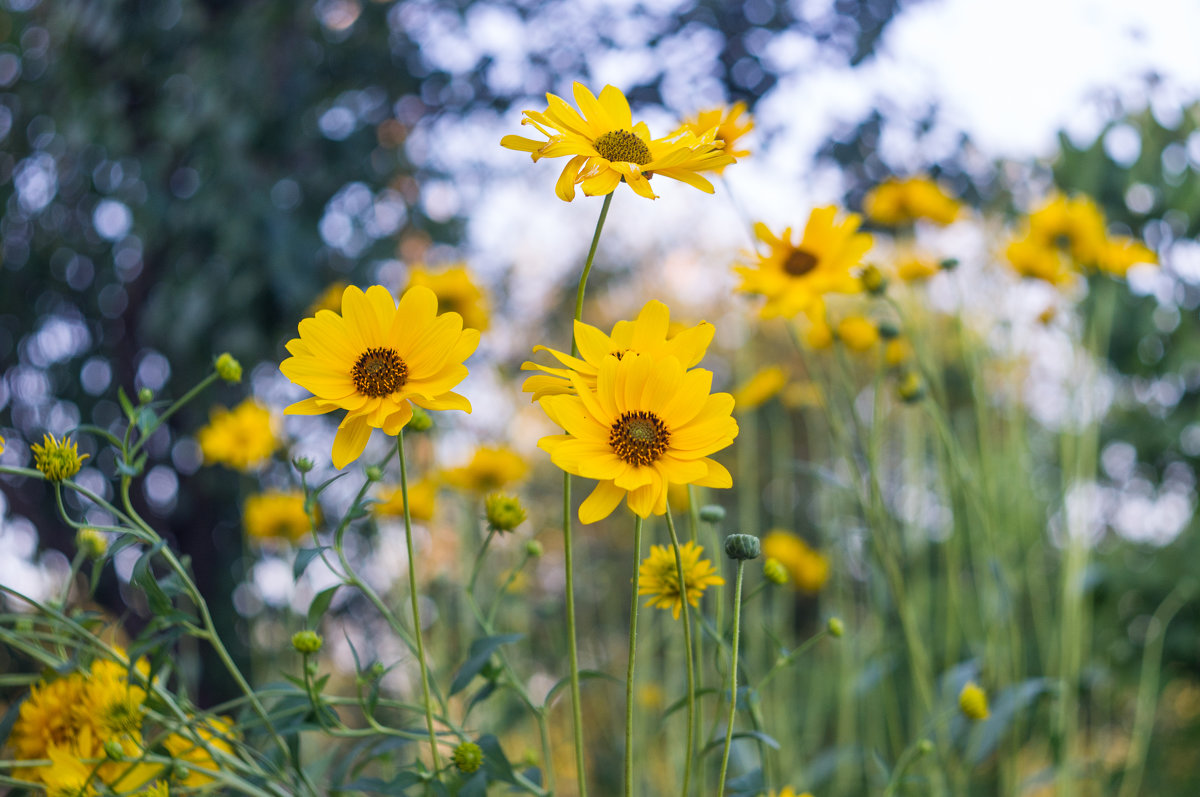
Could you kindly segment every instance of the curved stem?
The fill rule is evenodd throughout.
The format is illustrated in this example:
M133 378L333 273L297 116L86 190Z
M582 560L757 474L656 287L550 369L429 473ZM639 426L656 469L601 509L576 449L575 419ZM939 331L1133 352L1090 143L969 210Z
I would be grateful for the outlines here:
M600 237L614 193L608 193L604 198L601 210L595 229L585 264L577 287L574 318L575 322L581 320L587 280L593 265ZM574 341L573 328L572 331L572 356L578 356L578 348Z
M671 512L669 502L665 514L674 552L684 623L684 632L686 652L687 690L687 740L684 775L681 796L686 797L689 793L691 773L694 755L695 700L695 670L691 629L690 609L685 576L683 569L680 547Z
M634 793L633 741L634 723L633 711L635 668L635 657L637 636L639 587L643 519L635 515L633 572L628 651L626 691L625 742L624 760L625 782L625 797L633 797Z
M434 772L440 771L440 761L437 747L438 741L433 722L428 670L425 656L419 608L411 518L407 486L407 477L403 443L404 437L402 428L397 434L397 449L400 466L402 496L404 505L403 514L405 526L410 594L417 654L420 669L424 711L429 738Z
M718 783L718 797L723 797L725 787L728 762L734 725L737 702L737 683L741 598L745 560L739 559L737 565L734 600L733 630L730 678L730 701L721 768Z

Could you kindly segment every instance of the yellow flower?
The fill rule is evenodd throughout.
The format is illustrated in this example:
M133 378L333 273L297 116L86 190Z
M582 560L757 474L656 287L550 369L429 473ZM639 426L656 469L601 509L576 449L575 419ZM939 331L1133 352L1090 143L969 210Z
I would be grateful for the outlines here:
M212 717L205 719L190 717L191 733L174 733L166 738L164 745L173 758L188 765L188 775L178 781L178 785L186 787L203 786L214 781L213 777L200 770L217 771L219 767L212 754L196 738L197 734L211 749L232 756L233 747L229 740L233 737L234 728L230 720L224 717Z
M315 299L306 312L305 316L314 316L321 310L328 310L337 313L341 306L342 297L347 286L346 282L338 280L332 283Z
M973 681L969 681L964 686L959 695L959 708L967 718L976 721L986 720L990 714L986 692Z
M819 385L811 381L802 381L789 384L782 393L781 400L784 405L791 409L810 407L818 408L824 405L823 393Z
M746 149L736 149L738 140L748 134L754 127L754 122L747 112L747 105L739 100L731 106L704 110L685 120L680 127L680 131L688 131L698 136L703 136L711 129L716 128L716 142L723 144L723 151L733 159L740 159L750 156L750 151ZM723 173L726 163L712 169L718 174Z
M914 355L912 348L908 341L903 338L897 338L891 340L886 343L884 357L886 366L895 368L911 360Z
M45 787L47 797L91 797L98 794L94 786L93 765L85 763L69 751L59 746L51 746L48 751L48 757L51 762L50 767L43 767L44 771L41 776L41 781Z
M339 409L348 410L334 440L332 456L335 467L343 468L362 454L374 427L395 436L412 416L412 404L433 410L456 409L470 412L470 401L451 390L469 373L463 362L478 346L479 331L463 328L462 317L456 313L437 314L437 298L431 289L419 286L406 291L398 305L385 287L375 285L365 292L351 285L343 293L341 315L325 309L299 323L299 337L288 342L287 347L292 356L282 362L279 368L289 379L315 395L287 407L287 414L322 414Z
M837 326L837 337L845 346L853 351L860 352L868 350L878 342L879 338L877 325L871 321L861 316L854 315L846 318L839 322Z
M962 211L960 203L948 195L929 177L917 176L904 179L890 179L870 190L864 198L863 209L868 218L878 224L886 226L903 226L924 219L939 225L947 225L956 220Z
M713 170L733 162L733 158L723 152L715 140L717 129L713 128L698 136L689 130L681 130L670 136L652 139L645 122L633 123L628 102L622 93L613 86L606 86L597 98L582 84L574 83L574 95L582 115L557 95L547 94L548 108L543 112L527 110L522 124L531 124L549 140L544 142L513 135L505 136L500 143L503 147L530 153L534 162L544 157L572 156L557 182L556 193L564 202L574 200L575 186L581 184L584 194L590 196L610 194L623 180L640 196L656 199L648 179L659 174L684 182L708 193L713 193L713 186L699 172Z
M786 569L795 588L808 593L816 593L824 586L829 577L830 565L828 559L820 553L814 550L800 537L782 530L776 530L767 534L762 541L762 555L778 560Z
M0 454L3 454L6 446L5 438L0 434Z
M443 474L444 481L454 487L482 494L497 490L524 478L530 468L524 458L510 449L503 447L480 447L475 452L467 465L447 470Z
M937 274L940 270L939 264L930 259L916 256L906 256L898 261L895 267L896 275L902 280L908 282L917 282L926 280Z
M423 478L408 485L410 519L427 522L433 519L436 507L437 484L433 479ZM403 493L399 484L383 489L380 495L380 502L373 505L372 510L377 516L390 517L403 517L404 507Z
M66 436L59 442L52 434L45 434L42 443L31 445L36 467L48 481L61 482L77 474L81 467L83 459L89 458L88 454L79 455L76 443Z
M1097 268L1116 277L1125 277L1128 270L1131 266L1139 264L1158 265L1157 256L1154 252L1139 241L1128 237L1119 236L1107 238L1102 247L1098 259Z
M646 605L656 608L671 609L674 619L678 619L682 610L682 599L673 547L654 545L650 554L640 565L638 594L652 596ZM710 586L724 584L724 579L716 573L716 569L710 560L700 558L704 549L691 541L680 546L679 550L688 602L694 608L698 607L703 592Z
M773 789L770 793L770 797L814 797L810 792L804 792L798 795L792 787L786 787L777 792Z
M792 229L787 227L778 238L762 222L755 225L755 234L770 250L764 255L756 255L758 261L752 266L736 266L735 270L743 279L737 290L766 296L767 301L759 313L763 318L788 317L812 310L827 293L858 293L861 289L861 283L852 272L872 244L871 235L857 232L861 219L857 214L850 214L838 222L836 208L829 206L815 209L811 214L799 243L791 243Z
M310 520L304 509L304 494L298 491L283 491L273 490L247 497L243 510L243 525L246 532L251 538L260 541L278 539L300 544L309 537L311 530Z
M510 532L524 522L527 516L527 512L517 497L498 493L492 493L485 498L485 516L491 529L498 532Z
M1061 251L1075 261L1076 268L1085 269L1096 267L1106 239L1104 212L1088 197L1083 195L1070 198L1060 195L1054 195L1028 217L1028 240L1045 249Z
M222 464L239 471L248 472L259 469L266 464L279 445L276 429L276 422L268 408L253 399L246 399L232 410L217 406L211 410L209 424L198 431L197 440L207 464Z
M1075 277L1068 258L1056 248L1048 247L1031 237L1027 236L1009 243L1005 251L1006 258L1017 273L1024 277L1042 280L1052 285L1061 286L1071 282Z
M456 312L462 316L464 326L482 331L489 327L489 307L486 295L479 284L475 282L466 264L459 264L434 271L422 265L414 265L410 271L408 287L419 286L429 287L438 297L439 305L444 312Z
M546 436L538 444L549 453L555 465L571 474L600 481L580 507L579 520L587 525L607 517L627 495L629 508L640 517L666 513L668 483L727 488L733 485L729 471L707 456L730 445L738 433L737 422L732 418L733 398L727 393L710 394L712 373L702 369L687 371L676 357L655 358L643 354L636 357L608 357L601 363L595 391L587 387L580 375L571 375L576 394L543 397L538 404L567 434Z
M531 362L522 363L521 370L535 370L543 372L529 377L523 385L523 391L533 393L532 401L537 401L545 396L572 393L572 373L577 374L590 389L594 389L600 365L611 354L620 359L632 354L656 357L673 356L687 368L695 366L704 356L716 329L706 321L671 334L670 310L663 302L652 300L644 305L635 321L618 320L609 336L591 325L578 321L574 323L575 342L581 354L577 357L542 346L535 346L534 352L547 351L567 368L550 367Z
M732 394L735 402L735 412L742 413L758 408L781 392L787 383L787 376L782 367L776 365L767 367L760 370L744 383L735 389Z

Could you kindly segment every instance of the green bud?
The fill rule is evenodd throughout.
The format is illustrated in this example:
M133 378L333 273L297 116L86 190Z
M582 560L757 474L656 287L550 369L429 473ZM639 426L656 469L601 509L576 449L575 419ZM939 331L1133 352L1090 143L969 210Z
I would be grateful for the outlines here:
M924 388L920 378L916 372L912 371L908 371L901 377L897 387L897 394L902 401L910 404L918 402L924 395Z
M292 460L292 462L297 471L305 474L311 472L315 466L314 462L311 458L305 457L297 457Z
M323 638L318 634L310 630L304 630L294 634L291 641L294 649L298 652L305 655L311 655L317 653L321 648L323 644Z
M868 293L874 296L882 295L886 290L887 284L887 279L877 267L873 265L867 265L862 272L860 276L860 281L864 290Z
M428 431L433 427L433 420L427 411L420 407L413 405L412 409L413 413L412 417L408 423L406 428L417 433Z
M483 764L483 751L476 743L467 741L460 744L455 748L452 758L455 765L460 771L466 774L475 773Z
M731 534L726 537L724 546L726 554L730 559L742 561L757 558L761 552L761 545L759 539L752 534Z
M242 378L242 366L230 353L226 352L219 355L215 362L215 368L216 372L221 379L229 383L239 383Z
M925 738L920 740L917 746L918 752L922 755L927 755L933 752L934 748L933 742L929 739Z
M138 391L138 399L141 404L148 404L154 399L154 392L150 388L144 387Z
M485 500L486 516L490 528L499 532L508 532L513 530L525 521L527 514L525 509L518 498L497 493L488 495Z
M383 473L380 467L372 465L367 467L365 470L365 474L368 481L377 482L383 478Z
M722 522L725 517L725 511L720 505L707 505L699 509L699 516L702 521L712 524L716 524Z
M543 545L538 540L528 540L525 544L525 553L531 558L539 558L543 555L544 551Z
M374 662L369 669L369 675L374 679L382 678L386 671L385 666L380 662Z
M948 271L955 269L959 264L959 260L956 258L946 258L941 260L939 264L941 269Z
M782 585L787 583L789 579L788 571L784 565L776 558L771 557L764 560L763 571L763 575L768 581L777 585Z
M893 323L889 321L881 321L877 326L880 338L887 340L892 340L900 337L900 329Z
M107 548L107 538L94 528L81 528L76 535L76 543L77 549L83 552L89 559L98 559L103 556Z
M124 750L118 741L114 739L109 739L103 742L103 747L106 757L114 761L120 761L125 758L125 754Z
M839 617L830 617L827 623L827 629L832 636L836 638L841 638L844 634L844 623Z

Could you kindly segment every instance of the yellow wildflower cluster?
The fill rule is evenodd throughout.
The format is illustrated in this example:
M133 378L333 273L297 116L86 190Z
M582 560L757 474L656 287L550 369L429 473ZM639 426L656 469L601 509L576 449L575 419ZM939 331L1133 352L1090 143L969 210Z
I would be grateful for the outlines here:
M247 399L231 410L218 406L211 411L209 423L197 432L197 440L207 464L221 464L242 472L254 471L265 465L280 444L276 431L277 424L268 408L253 399Z
M789 532L778 530L767 533L762 542L763 555L778 561L786 571L792 584L796 589L810 594L820 591L829 578L830 564L825 556L811 548L802 538Z
M640 564L638 594L651 596L648 605L655 608L671 609L674 619L678 619L682 610L682 597L674 550L669 546L656 546L652 547L650 555ZM679 551L689 605L697 609L701 596L708 587L725 583L710 560L700 558L704 548L690 541L680 546Z

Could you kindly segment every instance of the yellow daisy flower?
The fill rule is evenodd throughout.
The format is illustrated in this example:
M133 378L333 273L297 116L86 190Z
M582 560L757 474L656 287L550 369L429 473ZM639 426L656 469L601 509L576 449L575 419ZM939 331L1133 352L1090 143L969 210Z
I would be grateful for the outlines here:
M549 395L538 401L542 408L567 434L542 437L538 446L549 453L554 464L569 473L600 482L579 508L579 520L588 525L604 518L627 496L630 509L640 517L666 513L668 483L727 488L733 485L729 471L708 456L732 444L739 428L731 415L734 403L729 393L710 394L713 373L703 369L686 370L676 357L655 358L644 355L635 357L608 357L601 363L595 391L589 388L578 374L571 375L576 395Z
M857 214L850 214L838 222L836 208L828 206L815 209L811 214L799 243L791 243L792 229L787 227L780 236L774 235L764 223L755 224L755 234L769 249L766 255L756 255L758 261L752 266L738 266L734 269L742 278L738 291L763 295L767 300L760 313L763 318L788 317L813 309L826 293L858 293L861 289L860 282L852 272L872 245L871 235L857 232L861 219Z
M268 408L253 399L246 399L231 411L218 406L211 411L209 424L197 432L197 440L207 464L222 464L239 471L246 472L256 470L266 464L280 443L276 433L277 424Z
M837 338L849 349L856 352L867 351L875 345L879 339L878 327L875 323L862 316L852 315L841 320L836 326Z
M410 270L408 287L423 286L430 288L438 298L440 308L445 312L455 312L462 316L464 326L482 331L487 329L490 321L488 299L483 289L474 279L466 264L458 264L434 271L422 265L414 265Z
M456 409L471 412L469 400L451 390L469 373L463 362L478 346L479 331L463 327L462 317L456 313L437 314L437 297L431 289L419 285L405 292L398 305L385 287L375 285L365 292L351 285L343 293L341 315L325 309L299 323L299 337L288 342L287 348L292 356L282 362L279 369L291 380L315 395L289 406L285 413L315 415L342 409L348 410L335 438L332 454L334 466L342 469L361 455L374 427L394 436L412 418L412 404L431 410Z
M256 541L283 540L298 544L308 539L311 531L310 520L304 509L304 494L299 491L283 491L273 490L247 497L243 509L243 526L248 536Z
M408 490L410 519L427 522L431 520L435 514L437 485L433 479L424 478L409 484ZM378 503L372 505L372 512L378 516L387 517L403 517L404 501L400 484L382 489Z
M521 365L522 370L536 370L542 373L531 376L524 382L523 391L533 393L533 402L549 395L572 393L572 374L578 374L589 388L594 388L601 363L611 354L621 358L631 354L657 357L674 356L687 368L695 366L704 357L716 329L706 321L671 334L670 309L661 301L651 300L644 305L635 321L620 320L615 324L610 335L606 335L597 328L579 321L574 322L575 342L581 354L577 357L542 346L535 346L533 352L546 351L567 367L561 369L527 361Z
M1005 257L1016 272L1024 277L1041 280L1056 286L1066 285L1075 279L1075 274L1067 257L1057 249L1049 247L1030 236L1009 242L1005 250Z
M685 120L680 127L680 131L688 131L698 136L702 136L712 129L716 128L716 142L722 143L724 152L732 158L738 160L750 156L749 149L736 149L739 140L749 133L754 127L754 121L747 112L746 102L739 101L730 106L704 110ZM718 174L723 173L726 163L713 169Z
M780 393L786 385L788 380L787 374L782 367L776 365L761 369L743 384L732 391L737 414L741 414L759 407Z
M684 129L664 138L652 139L645 122L633 123L629 104L622 92L612 86L605 86L598 98L577 81L574 85L574 96L582 114L557 95L547 94L548 108L542 112L527 110L521 124L531 124L549 140L543 142L514 135L505 136L500 143L504 147L529 153L535 162L541 158L571 156L556 185L556 194L566 202L574 199L576 185L581 185L585 196L608 195L623 181L642 197L657 198L650 187L649 178L661 175L684 182L708 193L714 193L713 185L698 173L713 170L733 162L733 158L721 150L716 140L717 131L715 127L699 135Z
M166 738L164 745L173 758L200 769L189 768L187 776L177 781L179 786L190 787L204 786L214 781L213 777L200 770L217 771L219 767L212 754L196 740L192 733L173 733ZM234 727L229 719L224 717L212 717L205 719L191 717L192 731L201 738L214 750L229 755L233 755L233 747L230 741L234 734Z
M682 610L682 598L673 547L654 545L650 554L640 565L638 594L652 596L646 604L652 608L671 609L674 619L678 619ZM710 560L700 558L704 549L690 541L680 546L680 556L689 606L698 608L702 594L708 587L725 583Z
M900 259L895 266L895 272L898 278L906 282L922 282L936 275L940 270L939 264L931 259L913 255L909 255Z
M469 463L461 467L445 470L442 475L443 480L448 484L459 489L483 494L497 490L525 478L530 466L522 456L509 448L501 447L480 447L474 453Z
M1158 265L1158 259L1156 253L1139 241L1128 237L1116 236L1107 239L1101 249L1097 264L1098 269L1113 276L1124 278L1130 266L1141 264Z
M32 444L31 449L34 455L35 466L48 481L61 482L77 474L81 468L82 460L88 458L88 454L79 455L77 448L77 444L66 436L60 441L50 434L44 434L42 444Z
M830 572L830 564L828 559L820 553L814 550L799 536L780 530L773 530L762 539L762 552L764 556L776 559L785 567L792 583L796 589L810 594L819 592L828 580Z
M863 209L867 217L875 223L886 226L902 226L921 220L927 220L939 225L947 225L958 219L962 209L960 203L945 193L937 183L924 175L901 179L889 179L869 191L864 198Z
M1062 195L1054 195L1028 217L1028 240L1048 250L1058 250L1069 256L1080 269L1092 268L1096 266L1107 237L1105 229L1106 224L1103 212L1089 197L1082 195L1069 198Z

